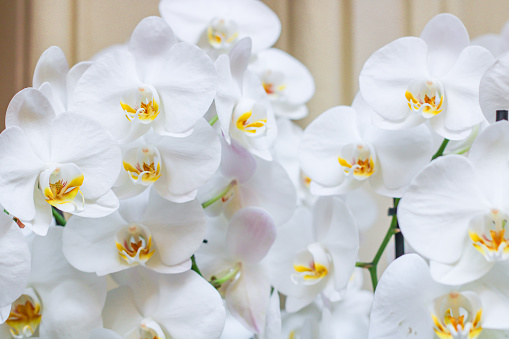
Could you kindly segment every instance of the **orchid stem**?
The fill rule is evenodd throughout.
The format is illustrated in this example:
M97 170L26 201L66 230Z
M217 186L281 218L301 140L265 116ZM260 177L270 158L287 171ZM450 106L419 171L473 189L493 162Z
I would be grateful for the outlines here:
M203 277L196 263L195 257L194 254L191 257L192 265L191 270L195 271L197 273L201 276Z
M52 213L57 225L61 226L65 226L66 224L66 220L59 210L52 206Z
M211 205L228 193L228 192L236 183L236 181L234 180L228 184L223 191L222 190L219 194L201 204L204 209Z
M449 141L449 139L444 139L442 143L437 151L433 156L431 160L434 160L439 157L442 156L445 149Z
M209 122L209 123L212 127L218 120L218 115L216 114Z
M233 268L226 274L223 277L217 278L215 276L211 277L210 281L209 282L217 289L219 289L223 283L224 283L235 277L238 273L240 269L240 268L239 264Z

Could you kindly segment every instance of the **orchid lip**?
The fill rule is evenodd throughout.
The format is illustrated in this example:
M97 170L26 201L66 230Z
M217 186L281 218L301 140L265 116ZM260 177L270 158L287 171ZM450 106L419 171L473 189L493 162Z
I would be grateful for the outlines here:
M331 258L327 251L318 243L315 243L310 245L304 250L296 254L294 258L294 272L291 276L291 280L296 284L301 285L315 285L328 276L332 267Z
M240 98L234 108L232 118L233 123L232 127L236 132L240 132L249 137L256 137L265 136L267 133L267 116L268 118L267 110L264 106L252 99L248 98Z
M5 322L9 327L10 332L13 338L19 339L24 338L29 338L35 336L40 324L42 316L42 309L41 302L37 294L33 288L27 288L24 292L12 305L9 317Z
M124 92L120 101L120 105L125 114L126 118L130 121L145 124L151 123L160 113L159 107L160 101L156 89L149 85L142 85L137 88L128 90L129 91Z
M150 318L144 318L140 323L139 327L139 331L140 339L167 339L167 338L163 330L159 324L152 319Z
M405 93L409 108L413 111L420 114L425 118L431 118L439 114L444 110L445 100L445 93L443 85L439 81L431 80L422 81L418 80L419 81L413 81L408 87Z
M350 144L343 147L341 154L338 158L339 165L342 167L347 176L352 176L358 180L364 180L371 176L375 171L375 161L374 157L375 153L372 147L366 144L359 143L357 144Z
M505 260L509 259L509 239L505 238L505 233L507 222L509 218L505 213L500 211L497 209L492 209L491 212L482 217L482 221L478 220L474 220L472 223L472 227L469 231L469 235L473 245L484 257L489 262L493 262Z
M155 251L150 230L146 226L139 224L131 224L124 227L117 232L115 242L118 253L124 264L131 265L137 265L139 264L144 265L151 258Z
M238 37L238 27L235 21L222 18L213 18L210 22L207 28L207 36L209 44L215 49L227 49L231 47L237 41Z
M145 146L131 149L125 155L123 163L124 170L128 173L130 180L135 184L146 186L150 185L159 179L162 174L162 159L158 147L147 145Z
M259 75L264 89L268 96L272 99L278 99L284 96L287 86L285 82L285 77L283 73L277 71L267 70Z
M61 165L53 166L42 172L39 177L39 187L41 190L47 203L60 209L70 212L78 212L84 210L85 200L81 187L85 178L81 170L74 164L70 163ZM65 206L71 206L70 210Z

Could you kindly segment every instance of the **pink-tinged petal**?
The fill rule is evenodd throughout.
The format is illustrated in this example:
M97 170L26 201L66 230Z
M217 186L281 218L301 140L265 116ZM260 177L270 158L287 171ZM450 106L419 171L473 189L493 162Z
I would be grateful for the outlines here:
M171 337L176 339L195 338L218 338L222 331L225 321L225 311L221 297L215 288L205 280L193 271L189 271L180 274L163 276L160 281L160 301L159 306L151 316L166 328Z
M460 258L468 234L467 230L471 219L475 215L489 211L492 207L483 195L473 165L465 158L458 155L450 155L436 159L417 175L403 197L398 207L398 219L405 238L416 251L429 259L445 263L453 263Z
M51 137L51 150L52 161L60 164L73 163L83 172L84 178L83 184L80 189L84 196L88 199L96 199L108 192L115 182L120 171L121 163L121 153L120 148L110 134L95 121L78 114L68 113L58 116L52 124L50 129Z
M410 115L416 115L410 109L405 94L409 85L415 80L428 79L428 73L426 67L426 59L428 48L423 40L415 37L406 37L395 40L377 51L366 61L359 77L359 87L363 97L376 113L383 117L387 121L398 125Z
M34 151L28 141L25 133L18 127L9 127L0 134L0 154L2 154L2 161L0 164L0 185L2 188L0 191L0 202L5 209L10 213L23 220L30 220L34 218L36 213L36 208L34 204L34 187L36 187L39 173L43 170L43 164Z
M227 236L227 247L230 254L239 260L247 264L254 264L263 259L272 245L276 237L276 227L272 218L263 209L255 207L246 207L235 213L230 220Z
M43 93L36 89L32 88L26 88L15 95L12 99L7 109L5 120L6 128L16 126L21 128L26 133L26 137L39 158L43 161L50 161L50 146L51 148L49 133L50 124L55 119L55 114L49 100L45 97Z
M234 107L241 95L240 88L236 83L232 76L229 57L226 55L220 55L215 62L218 78L218 85L217 94L214 102L222 132L227 142L230 142L229 128L231 121Z
M117 232L129 224L122 218L118 212L116 212L106 217L94 219L72 216L67 223L63 233L63 253L70 264L80 271L89 272L94 272L103 275L118 271L129 267L124 265L115 244Z
M161 197L155 192L151 190L148 207L143 218L142 223L149 228L152 233L153 240L163 263L169 266L177 265L190 258L199 248L205 236L206 227L205 220L205 215L199 202L195 200L184 203L174 203L166 200Z
M399 258L388 267L383 274L376 289L370 320L369 339L417 338L416 339L433 338L433 324L430 309L432 305L433 299L447 292L446 288L433 281L430 276L427 265L423 259L415 254L408 254Z
M232 140L231 144L229 145L221 138L221 172L225 177L237 179L241 183L248 181L253 176L257 169L257 162L253 155L236 141Z
M474 247L469 238L466 242L464 250L458 261L452 264L445 264L434 261L430 261L430 273L434 280L440 283L448 285L461 285L471 282L480 278L492 269L494 262L488 262L482 254Z
M113 135L116 140L127 142L137 138L136 131L138 125L149 126L149 125L138 124L133 127L133 123L127 119L125 113L120 104L122 97L127 91L135 89L143 85L139 79L137 74L135 58L131 53L121 50L117 50L102 56L97 60L83 74L78 81L75 88L72 102L70 103L69 111L77 112L97 121Z
M509 110L509 54L507 54L496 61L492 66L487 69L480 82L479 93L479 102L485 117L490 123L495 122L496 114L496 110Z
M489 51L481 47L476 46L472 46L464 49L458 57L457 61L452 68L441 80L445 89L446 103L446 109L441 114L445 114L445 126L448 130L461 132L466 129L470 129L485 119L479 105L478 93L480 81L486 70L493 64L495 60Z
M150 83L157 78L161 67L165 63L171 48L177 41L171 28L161 17L152 16L143 19L136 27L132 35L127 49L135 56L139 76L142 81Z
M500 121L488 127L482 132L478 136L472 145L468 157L475 169L478 175L477 177L484 194L493 205L493 207L504 208L508 208L509 192L503 188L509 185L509 123L506 121Z
M228 309L236 319L240 321L246 327L250 330L256 333L260 333L265 327L267 309L269 304L270 296L270 284L268 278L260 267L256 266L245 266L242 269L239 277L227 287L225 298Z
M55 46L51 46L43 52L38 61L34 71L33 83L33 87L38 88L45 82L50 83L52 88L56 91L56 95L58 98L65 106L67 102L66 79L69 69L69 67L65 55L59 47Z
M470 41L468 33L462 22L455 16L447 13L443 13L436 16L428 22L421 34L420 38L424 40L428 46L428 58L427 65L432 76L440 76L447 72L452 66L462 51L470 45Z
M232 77L236 82L239 88L242 86L243 76L248 66L251 56L251 50L252 46L251 39L248 37L237 42L228 54L230 61L230 65Z
M195 46L186 42L177 43L171 47L165 59L165 63L151 82L156 88L161 98L164 108L164 122L165 130L171 133L182 133L192 129L199 119L205 114L212 103L215 96L218 85L217 72L211 59L202 50Z
M3 260L0 260L0 289L2 292L0 295L0 308L6 305L8 306L18 298L23 292L27 284L31 266L31 261L29 248L27 242L18 226L13 221L11 217L2 212L0 218L0 256ZM3 317L4 311L0 316L0 323L2 323L7 319Z
M122 286L108 292L104 308L102 313L103 317L104 327L113 330L122 335L123 338L132 331L136 331L141 321L144 317L140 313L136 307L131 289L127 286Z
M305 129L300 148L299 159L302 170L310 177L312 181L324 186L337 186L341 184L346 180L344 172L338 161L338 157L343 147L349 144L361 141L356 124L356 111L347 106L337 106L326 111L317 118Z

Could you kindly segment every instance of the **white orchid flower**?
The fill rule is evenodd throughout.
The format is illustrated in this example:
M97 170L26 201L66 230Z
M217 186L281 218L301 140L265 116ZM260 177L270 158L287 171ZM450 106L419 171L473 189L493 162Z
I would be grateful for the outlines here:
M161 17L149 17L142 20L135 29L130 39L128 51L117 49L100 57L82 76L76 85L72 109L98 121L121 143L129 142L143 135L152 126L157 133L165 135L187 135L191 133L195 124L201 119L211 104L216 93L217 83L217 75L211 59L197 47L186 42L178 43L171 29Z
M88 274L78 271L68 264L62 253L62 227L51 226L46 237L35 236L31 246L32 267L28 283L22 286L24 290L19 298L13 304L7 320L0 327L0 338L11 339L36 337L56 339L80 339L87 338L91 330L102 326L101 312L106 298L106 280L93 274Z
M396 131L389 131L374 127L371 123L372 111L358 94L351 107L345 106L339 106L329 109L317 118L305 129L300 148L300 162L302 170L311 180L310 189L312 194L321 195L334 195L347 193L359 187L368 180L375 193L392 197L400 197L416 173L429 162L433 154L431 132L426 126L418 126L411 129Z
M261 263L275 239L276 235L276 227L274 221L263 209L256 207L247 207L240 210L233 215L229 222L222 217L210 218L206 237L207 241L196 254L196 261L204 277L217 287L224 296L228 308L232 315L248 329L254 333L262 333L266 325L269 306L271 287L267 273Z
M509 22L506 22L503 27L499 34L495 34L491 33L482 35L475 38L471 41L472 45L476 45L481 46L485 48L491 52L497 59L505 53L509 51Z
M258 75L267 94L271 102L276 116L281 118L298 119L304 118L308 114L308 110L305 104L311 99L315 91L315 85L314 80L308 69L300 62L292 56L281 50L275 48L271 48L257 53L254 57L254 61L248 66L248 69Z
M103 313L104 327L114 331L127 339L141 338L154 339L184 339L219 338L224 326L225 318L225 310L220 296L214 287L193 271L189 271L177 274L163 276L153 273L147 274L137 271L144 274L130 275L131 286L122 286L109 291Z
M269 271L272 285L287 296L286 301L286 311L295 312L312 303L318 295L322 295L332 301L338 301L343 297L348 283L354 269L359 247L359 239L357 227L351 213L346 206L340 199L333 197L323 197L316 202L312 215L306 207L299 207L290 221L278 229L278 236L265 261L265 265Z
M253 52L257 52L271 47L277 40L281 32L281 22L275 13L261 1L253 0L188 0L184 2L177 0L162 0L159 9L162 17L173 27L178 38L197 45L206 50L211 54L216 56L220 53L227 53L236 42L246 37L250 37L253 41Z
M86 272L96 272L99 276L127 269L134 266L141 265L149 269L162 273L178 273L191 269L191 262L190 258L202 243L205 233L205 216L202 208L199 203L195 200L179 204L168 201L160 197L152 188L133 198L121 200L119 210L104 218L89 219L77 217L72 217L65 226L63 251L68 261L79 270Z
M48 99L57 115L68 111L72 104L74 89L78 80L85 71L89 68L92 63L88 61L81 62L69 69L68 63L62 50L56 46L51 46L43 52L38 61L34 71L33 82L33 87L39 89Z
M272 160L270 149L277 135L277 127L276 122L270 101L260 80L257 75L247 69L251 53L251 41L248 37L237 43L228 55L221 55L215 63L219 79L219 85L215 102L215 107L223 135L229 144L233 138L253 154L266 160Z
M11 309L11 303L18 299L22 294L28 281L31 265L31 260L29 248L26 240L16 223L6 214L2 212L0 216L0 289L1 292L0 297L0 324L5 322L9 316Z
M404 129L421 124L428 120L432 128L444 138L455 140L464 139L470 134L472 128L484 119L478 103L478 90L481 77L494 60L490 52L479 46L471 46L467 30L458 18L450 14L439 14L428 23L419 37L403 37L392 42L375 52L366 62L360 74L359 81L360 91L363 97L379 116L376 121L379 127L390 129Z
M123 152L123 168L113 189L117 196L122 199L134 196L142 192L151 186L165 199L176 202L184 202L192 200L196 197L198 188L213 176L219 166L221 157L221 145L215 131L205 120L201 119L195 126L193 133L186 137L180 137L162 136L150 131L142 137L130 143L121 145Z
M229 219L236 212L244 207L253 206L261 207L269 213L277 225L283 224L290 218L294 211L296 203L296 192L289 177L283 168L276 162L271 162L253 157L247 150L233 141L229 146L223 140L221 154L222 158L220 168L211 180L201 187L199 191L199 200L204 204L206 212L210 215L217 215L222 214Z
M450 155L437 159L427 166L415 179L403 197L398 207L398 219L405 238L416 252L431 260L430 268L433 279L446 284L458 284L470 282L481 277L496 266L499 271L509 264L509 237L505 234L506 224L509 219L509 196L506 188L509 183L509 122L502 121L490 126L481 133L471 147L468 158L457 155Z
M431 278L426 262L416 254L407 254L397 259L386 269L376 289L370 320L369 339L411 338L420 339L437 338L464 339L477 339L505 338L509 335L507 318L509 314L509 297L507 285L507 275L493 274L485 279L464 286L448 286L437 283Z
M503 56L498 60L486 71L481 80L479 90L479 101L483 112L488 122L493 123L495 122L497 110L509 110L509 101L508 97L509 91L509 83L508 79L509 73L509 54Z
M0 202L9 213L17 217L39 235L45 234L52 220L52 206L66 212L87 217L100 217L111 213L118 208L118 199L111 190L120 170L121 152L114 139L99 124L79 114L68 113L56 115L48 99L38 89L28 88L16 94L9 104L6 115L6 129L0 135L0 152L3 156L0 168Z

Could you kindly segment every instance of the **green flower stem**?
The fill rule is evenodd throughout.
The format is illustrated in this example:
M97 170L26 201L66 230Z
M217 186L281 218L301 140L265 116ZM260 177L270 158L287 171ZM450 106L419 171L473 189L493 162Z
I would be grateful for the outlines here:
M206 208L214 203L228 193L229 190L236 184L236 180L234 180L228 184L223 191L222 190L219 194L212 198L202 203L202 207L205 208Z
M442 156L445 149L449 141L449 139L444 139L438 150L433 156L431 160L434 160L439 157Z
M193 254L191 258L192 262L192 265L191 270L196 271L194 272L198 273L201 277L202 275L196 263L195 257Z
M236 266L232 268L229 272L224 275L223 277L217 278L215 276L211 277L211 280L209 281L215 288L219 289L223 283L224 283L235 277L238 273L240 269L240 265L238 263Z
M218 115L216 114L209 122L209 123L212 127L218 120Z
M63 215L60 214L58 210L54 207L52 205L52 212L53 216L55 219L57 225L64 226L66 225L66 221Z

